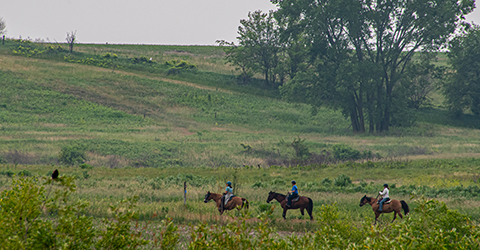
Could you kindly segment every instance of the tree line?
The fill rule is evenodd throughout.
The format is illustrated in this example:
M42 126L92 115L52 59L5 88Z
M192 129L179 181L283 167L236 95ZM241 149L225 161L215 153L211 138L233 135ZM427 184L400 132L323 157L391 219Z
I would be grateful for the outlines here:
M469 108L477 115L480 111L480 95L474 95L480 91L479 78L479 28L465 22L465 16L474 10L474 0L457 1L451 0L310 0L271 0L279 9L265 13L258 11L250 12L247 19L241 20L238 29L238 42L216 41L224 47L227 62L237 67L241 72L239 77L240 83L247 84L255 73L262 74L265 84L279 89L283 97L288 100L301 100L315 107L325 106L340 110L351 122L351 127L355 133L387 131L391 126L411 126L415 121L414 110L419 108L427 99L430 91L441 82L445 84L444 90L449 108L458 114ZM450 50L449 56L452 67L448 69L433 65L438 51ZM465 92L461 85L475 85Z

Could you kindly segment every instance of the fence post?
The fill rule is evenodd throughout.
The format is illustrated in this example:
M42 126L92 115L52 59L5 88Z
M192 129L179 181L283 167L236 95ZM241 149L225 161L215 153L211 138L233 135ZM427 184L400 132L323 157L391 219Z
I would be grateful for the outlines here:
M184 206L186 206L186 195L187 191L186 180L184 183Z
M4 45L5 39L5 35L3 35L2 44L3 45Z

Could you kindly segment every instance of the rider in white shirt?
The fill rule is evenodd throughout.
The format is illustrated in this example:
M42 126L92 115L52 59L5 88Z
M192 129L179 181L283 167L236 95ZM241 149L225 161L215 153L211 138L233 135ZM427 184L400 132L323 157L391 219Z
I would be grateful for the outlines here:
M384 190L379 192L380 195L382 195L382 199L379 204L379 208L378 211L383 211L383 203L389 200L390 200L389 195L389 189L388 184L387 184L382 185L384 186Z

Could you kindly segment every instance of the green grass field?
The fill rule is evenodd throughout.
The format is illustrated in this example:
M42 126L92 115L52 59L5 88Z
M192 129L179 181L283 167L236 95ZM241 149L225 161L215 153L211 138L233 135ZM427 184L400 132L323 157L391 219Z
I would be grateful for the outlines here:
M302 194L314 199L316 214L322 204L337 203L341 212L359 224L373 221L373 213L369 207L358 207L360 198L366 194L374 196L384 182L395 184L392 193L393 198L404 199L414 208L410 193L442 200L450 207L469 215L476 223L480 222L479 198L475 195L480 162L476 159L480 154L480 118L468 114L453 120L442 106L440 93L433 93L433 106L419 110L416 126L409 128L394 128L382 135L354 135L349 128L349 123L339 111L322 108L313 116L311 106L300 103L289 103L282 100L277 91L262 85L260 79L245 87L237 84L235 69L224 64L222 48L211 46L106 45L78 44L72 59L65 51L33 54L32 48L42 49L44 45L7 41L6 46L0 46L0 119L0 189L6 188L11 174L26 170L35 175L46 176L57 167L62 174L78 176L76 198L89 201L88 214L98 217L107 215L109 203L133 195L138 195L141 220L148 220L156 213L158 221L168 215L180 224L203 221L218 222L223 220L212 204L202 203L206 191L221 192L226 180L235 180L237 194L250 199L253 217L270 207L265 201L269 191L287 192L291 178L297 180ZM320 155L330 152L335 145L344 144L361 152L370 151L383 157L372 162L324 165L320 162L306 167L269 167L291 162L298 156L291 144L297 138L302 138L309 152ZM94 169L62 166L57 157L61 149L73 144L86 150L88 164ZM273 217L279 220L273 226L282 231L316 230L315 223L306 227L298 211L289 211L288 218L299 223L287 224L281 222L281 211L276 207ZM167 60L184 60L197 65L198 69L171 75L165 65ZM323 182L326 178L333 182L341 173L349 176L354 183L344 188ZM185 179L189 183L187 208L183 206L183 190L181 185ZM152 62L133 63L133 58L152 58ZM32 47L23 54L14 52L20 46ZM117 55L117 59L105 59L106 52ZM382 216L382 222L390 221L391 215Z

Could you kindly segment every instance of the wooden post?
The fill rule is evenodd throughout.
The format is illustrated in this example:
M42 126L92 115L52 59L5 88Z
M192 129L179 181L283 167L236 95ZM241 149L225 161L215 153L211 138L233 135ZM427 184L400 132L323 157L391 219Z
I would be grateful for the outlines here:
M187 191L186 180L184 183L184 206L186 206L186 195Z
M4 45L5 39L5 35L3 35L2 44L3 45Z

